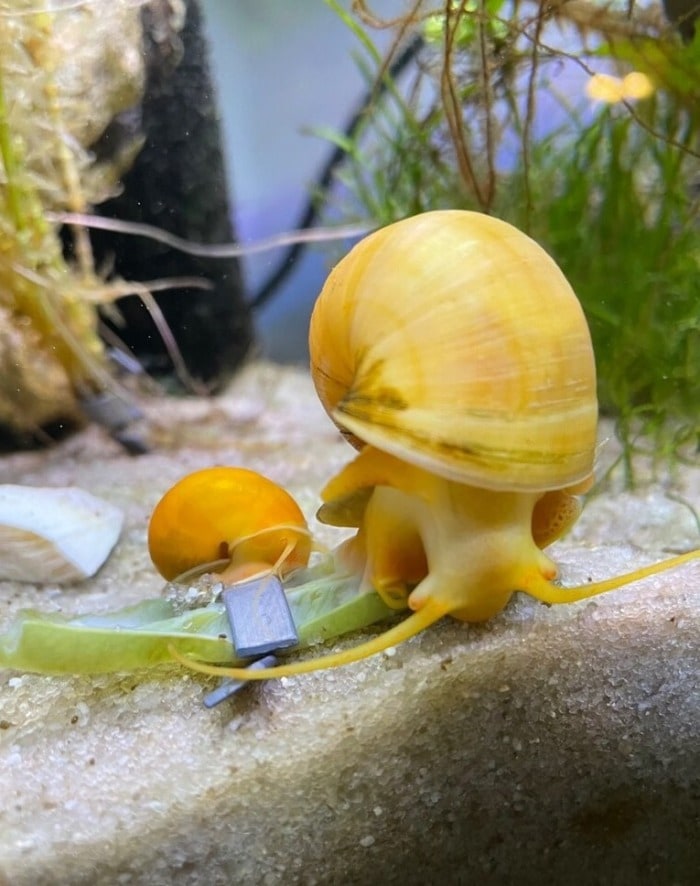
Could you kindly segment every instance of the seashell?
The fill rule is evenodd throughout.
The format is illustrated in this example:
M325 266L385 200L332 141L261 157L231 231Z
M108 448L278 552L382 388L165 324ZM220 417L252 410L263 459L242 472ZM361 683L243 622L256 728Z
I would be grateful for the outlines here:
M314 307L309 336L312 374L321 402L339 427L361 441L447 479L498 490L537 491L567 487L585 480L592 472L596 441L597 408L595 363L589 331L581 306L566 278L548 254L528 236L500 220L474 212L440 210L400 221L365 238L333 269Z
M119 508L77 487L51 488L8 484L0 486L0 579L34 583L65 583L83 580L95 574L108 557L119 537L123 523L123 514Z

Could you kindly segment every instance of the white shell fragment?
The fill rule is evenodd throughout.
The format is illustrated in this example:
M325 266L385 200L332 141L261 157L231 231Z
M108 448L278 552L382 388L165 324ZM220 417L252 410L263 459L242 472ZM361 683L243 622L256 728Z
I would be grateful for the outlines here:
M76 487L54 488L33 487L7 484L0 486L0 578L33 583L62 583L80 581L93 575L107 559L119 536L123 522L123 515L120 509Z

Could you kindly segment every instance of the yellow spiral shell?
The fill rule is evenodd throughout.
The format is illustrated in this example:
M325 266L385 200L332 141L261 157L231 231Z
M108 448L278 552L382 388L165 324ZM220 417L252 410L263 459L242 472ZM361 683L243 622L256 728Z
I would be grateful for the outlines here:
M310 330L311 370L320 400L338 426L350 436L447 479L495 490L531 491L566 488L586 480L592 472L596 437L597 411L595 364L589 331L579 301L558 266L538 244L508 223L476 212L449 210L424 213L385 227L365 238L333 269L314 307Z

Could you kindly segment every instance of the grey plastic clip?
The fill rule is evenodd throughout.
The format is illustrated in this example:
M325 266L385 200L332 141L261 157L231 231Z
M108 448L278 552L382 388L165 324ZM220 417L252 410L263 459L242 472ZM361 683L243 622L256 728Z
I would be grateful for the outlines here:
M208 708L212 708L235 694L247 685L247 681L230 679L224 679L219 686L204 697L203 702L204 706ZM277 663L277 659L274 655L270 654L254 662L248 666L247 670L261 670L272 666Z
M299 639L283 586L279 578L271 573L262 577L228 587L221 594L226 611L237 656L243 658L259 655L264 656L248 666L247 670L258 670L273 666L278 660L269 652L297 645ZM235 694L248 683L243 680L225 679L217 688L205 696L203 702L206 708L211 708Z
M226 588L222 595L232 633L232 641L238 656L243 658L261 655L279 649L288 648L297 644L299 639L283 586L279 578L271 573L262 577Z

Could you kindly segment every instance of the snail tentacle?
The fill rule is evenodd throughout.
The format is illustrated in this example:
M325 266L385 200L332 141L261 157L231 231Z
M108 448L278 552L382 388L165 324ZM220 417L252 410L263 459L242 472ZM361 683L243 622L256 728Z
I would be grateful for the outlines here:
M700 558L700 549L697 549L611 578L574 587L561 587L553 584L534 572L524 580L522 590L544 603L551 604L557 604L579 602L674 568Z

